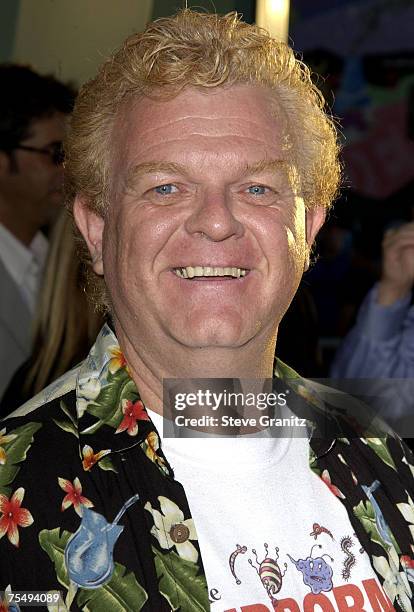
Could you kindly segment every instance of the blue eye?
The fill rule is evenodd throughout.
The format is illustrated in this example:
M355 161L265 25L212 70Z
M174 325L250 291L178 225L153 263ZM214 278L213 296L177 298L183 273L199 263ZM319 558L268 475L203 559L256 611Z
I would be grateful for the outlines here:
M176 186L172 184L166 184L154 188L154 190L157 194L164 195L169 195L176 192L178 190Z
M263 195L266 193L266 187L259 185L253 185L248 188L249 193L256 196Z

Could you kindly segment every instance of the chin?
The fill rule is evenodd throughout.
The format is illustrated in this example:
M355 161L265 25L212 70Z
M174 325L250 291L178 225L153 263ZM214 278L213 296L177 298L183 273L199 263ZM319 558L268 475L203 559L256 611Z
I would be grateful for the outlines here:
M172 335L183 345L194 348L210 348L217 347L236 348L241 346L247 342L254 334L254 329L250 335L246 333L250 326L243 322L240 316L236 316L231 317L227 316L208 318L204 317L203 319L187 321L185 325L180 329L172 330Z

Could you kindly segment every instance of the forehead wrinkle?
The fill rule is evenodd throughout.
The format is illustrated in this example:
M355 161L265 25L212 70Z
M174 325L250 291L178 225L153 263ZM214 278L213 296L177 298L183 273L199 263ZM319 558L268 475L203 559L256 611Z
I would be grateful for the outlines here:
M131 188L137 180L148 174L162 173L179 174L187 177L189 176L185 166L179 163L171 162L145 162L132 166L128 171L124 184L127 190ZM280 159L264 159L251 164L245 164L241 171L241 177L271 171L276 173L282 169L286 174L290 180L290 165L286 160Z

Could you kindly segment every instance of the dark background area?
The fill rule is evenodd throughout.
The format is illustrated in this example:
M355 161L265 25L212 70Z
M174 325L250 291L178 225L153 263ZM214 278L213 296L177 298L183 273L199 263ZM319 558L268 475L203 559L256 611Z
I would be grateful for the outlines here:
M315 80L342 129L344 181L341 195L317 241L317 261L304 280L315 301L323 360L322 366L323 374L327 374L332 357L342 338L353 324L360 303L380 274L381 262L381 242L385 229L413 220L414 168L414 4L411 0L317 0L310 3L305 0L291 0L290 42L315 73Z

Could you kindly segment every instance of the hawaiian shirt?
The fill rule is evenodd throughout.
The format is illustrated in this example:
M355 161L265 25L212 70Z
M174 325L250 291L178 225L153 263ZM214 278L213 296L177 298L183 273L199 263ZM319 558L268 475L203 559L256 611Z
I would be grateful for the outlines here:
M42 609L100 612L174 611L189 612L210 610L209 595L196 530L184 489L174 478L173 472L162 450L160 438L140 398L114 334L105 325L85 362L49 387L0 424L0 591L4 599L0 601L0 610L18 610L24 599L7 606L4 593L40 592ZM376 609L412 610L414 579L414 458L400 439L390 431L379 437L356 437L350 419L338 431L345 395L330 394L323 400L324 390L299 376L278 360L275 372L303 401L296 406L310 423L309 466L326 484L346 510L355 533L369 557L388 600ZM53 605L52 592L61 591L62 601L59 607Z

